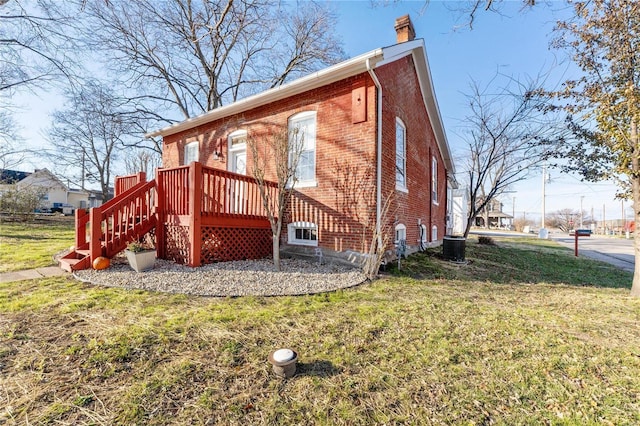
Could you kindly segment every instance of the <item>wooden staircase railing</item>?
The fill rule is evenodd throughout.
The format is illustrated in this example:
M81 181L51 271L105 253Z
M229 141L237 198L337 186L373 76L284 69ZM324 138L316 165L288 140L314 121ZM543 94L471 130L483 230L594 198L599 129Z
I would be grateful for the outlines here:
M155 202L155 181L145 182L145 177L143 173L132 176L139 182L134 184L131 177L125 177L125 183L118 188L120 193L115 197L99 207L90 209L89 213L82 209L76 210L76 228L75 249L60 259L60 267L68 271L90 268L96 258L102 256L110 258L126 248L127 244L140 238L155 227L156 223ZM87 239L87 230L89 234Z
M154 207L155 189L155 180L139 184L126 191L117 198L112 199L109 203L97 208L92 208L89 215L90 239L89 246L91 262L100 256L111 257L125 249L128 243L140 238L154 227L156 223L156 219Z

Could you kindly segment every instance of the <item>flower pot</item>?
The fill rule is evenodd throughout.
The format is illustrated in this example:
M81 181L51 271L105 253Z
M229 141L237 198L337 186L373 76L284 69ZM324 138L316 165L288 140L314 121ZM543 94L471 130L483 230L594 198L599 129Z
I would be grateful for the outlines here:
M149 270L153 268L156 256L156 250L146 250L135 252L129 250L125 250L125 254L130 266L137 272L141 272Z

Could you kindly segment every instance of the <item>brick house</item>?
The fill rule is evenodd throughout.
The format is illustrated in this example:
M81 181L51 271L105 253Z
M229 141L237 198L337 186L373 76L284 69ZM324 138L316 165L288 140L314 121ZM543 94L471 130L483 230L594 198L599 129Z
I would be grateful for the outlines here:
M447 185L453 176L454 167L436 101L423 40L415 40L413 26L408 15L396 20L397 44L369 52L292 82L149 134L163 137L163 167L177 167L195 160L211 167L243 173L252 168L251 159L246 150L246 138L263 134L275 128L304 128L308 151L283 233L284 251L310 252L309 247L319 247L331 253L365 252L370 241L362 234L373 227L386 199L390 197L386 225L395 231L394 240L405 239L410 250L440 242L446 231L447 201Z
M163 139L163 168L157 172L155 181L146 184L144 191L150 191L143 202L132 203L132 186L145 186L141 180L116 182L116 197L107 205L108 213L97 212L90 227L97 233L117 220L110 220L115 205L122 196L129 197L130 211L155 203L155 213L146 208L149 224L143 227L139 216L128 221L137 225L139 234L155 226L158 256L194 266L215 261L267 256L271 251L271 232L252 178L253 159L248 145L278 132L290 135L293 131L302 136L303 148L296 173L297 181L283 221L281 248L284 253L315 256L321 251L323 257L357 262L369 249L375 229L389 236L388 251L393 252L393 242L405 241L409 252L440 243L447 229L449 185L453 183L454 167L435 96L423 40L414 39L413 26L408 15L396 20L397 44L371 51L299 79L148 134ZM102 253L109 255L125 246L124 240L108 242L102 230L102 245ZM267 167L266 179L276 180L274 172ZM81 233L77 246L88 246ZM90 259L95 258L101 247L95 245ZM123 235L122 230L113 230L111 235ZM88 220L80 218L79 227Z

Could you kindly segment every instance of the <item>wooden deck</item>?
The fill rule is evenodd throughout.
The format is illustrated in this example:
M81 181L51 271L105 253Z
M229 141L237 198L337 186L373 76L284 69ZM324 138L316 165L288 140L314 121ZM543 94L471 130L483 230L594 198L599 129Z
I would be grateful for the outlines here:
M76 214L76 242L74 251L61 260L61 268L69 270L89 268L98 256L111 257L125 249L128 243L139 239L149 232L155 234L157 257L193 266L213 262L268 257L272 251L271 229L257 182L251 177L204 166L200 163L194 162L187 166L168 169L158 169L155 180L147 182L144 173L116 178L114 199L97 208L93 208L88 212L79 209ZM271 193L271 199L276 199L277 184L268 182L265 189Z
M247 176L204 166L197 161L189 165L176 168L158 170L156 178L158 204L157 208L158 224L156 231L159 257L173 260L193 266L219 261L236 260L265 257L271 254L272 246L270 224L255 179ZM275 199L277 187L276 183L268 183L266 189L271 192L271 199Z

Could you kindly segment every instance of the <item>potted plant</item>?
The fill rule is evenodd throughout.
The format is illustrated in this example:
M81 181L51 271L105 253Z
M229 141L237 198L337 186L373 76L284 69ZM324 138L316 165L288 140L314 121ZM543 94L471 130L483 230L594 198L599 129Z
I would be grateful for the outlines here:
M156 252L155 248L149 246L143 243L136 241L128 244L125 254L130 265L136 272L142 272L153 268L154 262L155 262Z

